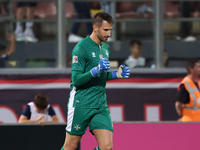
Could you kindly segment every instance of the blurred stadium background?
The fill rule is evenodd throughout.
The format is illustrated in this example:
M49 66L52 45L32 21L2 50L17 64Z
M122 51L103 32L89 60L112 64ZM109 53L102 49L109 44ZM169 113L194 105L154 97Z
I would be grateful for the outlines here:
M126 60L130 54L129 47L129 40L136 39L142 41L143 45L141 56L145 58L146 62L145 67L131 69L131 75L129 79L125 80L110 81L107 85L107 95L109 107L114 124L115 131L114 138L114 150L131 149L143 150L144 149L161 149L165 150L174 149L199 149L197 144L200 131L197 127L198 123L184 123L176 122L179 118L175 110L174 104L178 97L177 88L182 78L186 75L185 64L188 59L200 59L200 22L200 8L199 6L200 0L193 0L191 6L196 6L191 12L191 17L182 17L180 11L180 0L128 0L124 1L116 0L110 0L111 4L111 13L115 23L113 27L112 37L112 41L108 42L111 48L110 58L113 70ZM14 53L5 63L5 67L0 69L0 144L0 149L5 150L18 149L23 150L27 149L32 150L53 150L61 148L65 135L66 109L70 83L70 67L68 63L70 54L76 43L68 42L68 38L73 21L82 23L78 33L82 38L86 36L84 22L91 22L93 19L75 19L77 14L72 3L79 0L0 0L0 3L5 4L7 14L0 16L0 45L6 48L5 32L13 33L15 29L16 17L16 2L28 2L36 1L38 2L33 21L34 25L33 29L35 34L39 39L38 43L22 42L16 42L16 48ZM43 93L47 95L59 118L60 124L50 124L43 127L33 124L18 125L17 122L22 112L24 105L33 100L34 94ZM177 36L180 29L180 22L189 22L191 26L191 34L196 40L192 41L177 40ZM91 18L97 12L102 10L99 3L105 0L84 0L90 3ZM85 150L90 149L90 142L93 138L88 132L83 138L83 144L77 149ZM143 12L145 14L138 14L137 6L150 6L151 10ZM164 65L164 52L167 52L167 65ZM192 135L196 138L187 138ZM23 19L22 22L25 23L27 19ZM192 0L184 0L188 3Z

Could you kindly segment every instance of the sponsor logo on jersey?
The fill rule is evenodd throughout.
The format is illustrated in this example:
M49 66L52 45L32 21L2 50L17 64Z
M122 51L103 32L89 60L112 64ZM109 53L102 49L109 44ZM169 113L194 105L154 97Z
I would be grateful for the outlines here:
M92 53L92 57L96 57L95 53L93 51Z
M78 63L78 56L73 56L73 63Z
M103 57L103 55L99 55L100 59L104 58Z

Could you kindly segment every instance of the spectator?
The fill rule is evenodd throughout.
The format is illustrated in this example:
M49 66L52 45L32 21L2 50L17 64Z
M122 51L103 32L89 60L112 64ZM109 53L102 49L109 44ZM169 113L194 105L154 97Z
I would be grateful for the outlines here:
M138 13L143 16L147 18L153 18L154 9L153 4L152 2L145 2L142 4L141 2L141 4L137 9L137 13Z
M192 27L190 22L180 22L180 28L178 36L177 35L177 40L182 40L186 42L189 42L196 41L196 37L190 35L191 33L190 34ZM186 18L192 17L191 16L191 9L190 2L186 2L187 1L183 2L180 2L180 13L181 17Z
M7 33L6 34L6 40L8 40L8 45L6 49L6 47L1 45L0 48L0 68L5 68L5 61L9 59L10 56L14 53L15 49L15 43L16 39L15 34L11 35Z
M16 23L16 31L15 29L16 39L18 41L23 41L34 42L38 42L38 40L35 36L32 29L34 23L31 21L27 21L26 24L26 28L24 32L23 33L23 29L22 24L20 20L25 18L24 17L29 20L34 18L34 14L36 7L37 3L35 2L19 2L18 1L17 6L18 7L16 17L18 21Z
M49 101L48 97L43 94L37 94L34 99L34 102L31 102L26 105L26 107L23 112L19 119L18 123L38 123L40 125L44 125L45 123L49 123L53 122L55 123L60 121L55 113L54 109L52 107L49 103ZM51 116L52 120L48 120L48 116Z
M163 54L163 58L164 62L163 61L163 65L166 69L168 66L168 64L169 60L167 50L164 50ZM156 68L155 61L152 61L155 63L151 64L150 68L151 67L152 69Z
M91 19L90 10L89 3L87 2L73 2L74 7L77 13L76 19ZM79 36L78 37L77 33L81 23L79 22L74 22L71 28L70 34L68 38L68 42L78 42L84 38ZM91 22L87 22L86 24L85 22L87 35L90 35L92 33L93 27Z
M200 65L198 60L189 60L186 65L187 73L188 73L186 77L182 80L178 88L179 93L179 97L175 104L175 107L177 112L180 117L179 121L200 121L200 109L199 111L200 103L200 83L198 80L198 78L200 74Z
M143 16L140 14L141 13L136 12L138 5L138 3L136 2L118 2L117 5L117 10L116 17L119 18L139 18Z
M8 3L6 2L1 2L0 5L0 16L6 16L7 14L6 7L4 6Z
M109 13L107 14L111 15L111 2L103 1L105 2L100 2L101 6L101 8L102 8L104 12Z
M145 65L145 58L140 56L142 52L142 45L141 41L137 40L131 40L130 43L130 48L131 54L127 60L125 60L125 64L131 68L142 67L146 66Z

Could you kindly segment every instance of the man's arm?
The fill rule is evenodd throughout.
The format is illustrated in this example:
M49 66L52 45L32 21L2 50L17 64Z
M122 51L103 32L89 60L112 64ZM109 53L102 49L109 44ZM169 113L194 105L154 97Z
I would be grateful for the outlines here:
M183 105L183 103L178 101L176 101L175 106L177 112L180 117L182 117Z
M19 119L18 122L19 123L35 123L39 122L43 117L44 119L44 114L42 114L36 119L30 120L31 115L30 106L28 105L27 104L23 112L22 113L22 114Z
M37 119L31 120L26 117L27 116L21 115L18 122L19 123L35 123L39 122L43 117L44 119L44 114L41 114Z
M52 121L49 121L41 120L37 123L40 123L38 124L44 126L46 122L47 123L58 123L59 121L58 117L55 115L54 116L50 116L52 117Z
M190 99L189 98L189 94L187 90L186 91L185 87L183 83L180 87L179 96L178 94L178 99L175 104L175 108L179 116L182 117L183 105L184 104L185 104L189 103Z
M99 65L98 66L93 68L89 71L85 73L84 73L81 71L76 70L72 70L72 81L75 87L77 87L77 88L82 86L84 85L97 76L99 76L97 75L105 71L110 69L110 65L107 59L102 59L99 61Z
M55 116L51 116L52 120L53 121L46 121L44 122L51 123L58 123L59 121L58 117L56 116L58 115L53 115ZM43 120L42 119L42 121L43 121Z
M50 105L48 112L48 115L50 115L52 119L51 121L40 120L38 123L40 123L38 124L44 126L46 122L47 123L58 123L59 121L59 120L52 106Z
M54 123L59 122L59 120L52 106L50 105L48 112L48 115L50 115L52 119L52 121L45 121L48 122L56 122Z
M6 34L6 38L8 41L9 42L7 47L6 50L7 55L9 56L13 55L14 51L15 51L15 47L16 39L15 34L11 35L7 33Z
M85 73L84 73L80 71L72 71L72 80L74 84L75 87L80 87L84 85L94 78L91 73L90 71Z

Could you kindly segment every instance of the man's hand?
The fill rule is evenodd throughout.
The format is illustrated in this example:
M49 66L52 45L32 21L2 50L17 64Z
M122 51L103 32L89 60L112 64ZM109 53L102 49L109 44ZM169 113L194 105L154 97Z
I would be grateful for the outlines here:
M117 70L119 71L114 71L112 74L113 79L120 78L129 78L130 74L130 68L126 66L124 64L120 65L119 69Z
M44 120L40 120L38 123L40 124L38 125L44 126L45 125L45 121Z
M36 119L38 123L40 121L43 119L45 115L43 114L42 114Z
M91 69L91 72L92 76L96 77L97 75L105 71L110 69L110 64L108 60L109 59L103 58L105 59L100 59L98 66Z

